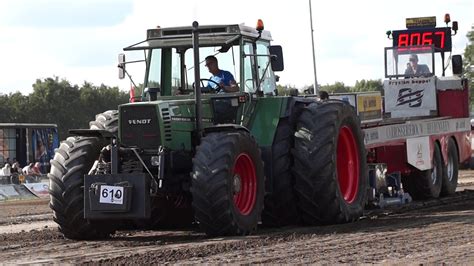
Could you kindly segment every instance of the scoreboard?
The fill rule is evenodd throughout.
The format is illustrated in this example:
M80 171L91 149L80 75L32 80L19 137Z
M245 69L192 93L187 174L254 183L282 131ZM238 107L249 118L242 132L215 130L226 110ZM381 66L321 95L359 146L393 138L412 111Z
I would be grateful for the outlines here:
M436 52L440 52L451 51L452 47L451 36L451 27L444 27L442 28L414 29L400 30L392 32L393 40L393 46L401 48L413 46L432 45L434 46Z

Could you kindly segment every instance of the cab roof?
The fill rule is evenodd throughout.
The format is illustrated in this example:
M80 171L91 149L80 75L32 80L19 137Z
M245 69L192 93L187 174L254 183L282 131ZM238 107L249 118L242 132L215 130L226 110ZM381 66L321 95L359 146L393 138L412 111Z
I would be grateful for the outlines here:
M176 27L151 29L147 30L147 38L143 41L124 48L125 51L130 50L137 50L172 47L187 48L192 47L192 26L188 26L184 27ZM199 43L201 47L227 45L225 46L236 44L241 37L245 37L249 39L257 39L259 35L258 31L252 27L246 26L243 24L233 24L231 25L207 25L199 26ZM271 41L272 39L270 32L264 30L261 34L260 39Z

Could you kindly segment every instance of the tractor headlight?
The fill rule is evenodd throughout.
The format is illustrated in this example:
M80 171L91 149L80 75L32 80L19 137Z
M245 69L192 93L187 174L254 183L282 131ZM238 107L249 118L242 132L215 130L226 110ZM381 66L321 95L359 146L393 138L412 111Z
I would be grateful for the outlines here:
M160 162L160 157L158 156L152 156L150 160L152 166L159 166Z

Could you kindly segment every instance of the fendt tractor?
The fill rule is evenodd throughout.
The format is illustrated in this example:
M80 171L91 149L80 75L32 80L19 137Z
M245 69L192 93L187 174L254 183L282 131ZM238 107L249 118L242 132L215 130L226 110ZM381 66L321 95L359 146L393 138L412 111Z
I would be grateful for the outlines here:
M90 123L90 129L70 130L73 136L62 142L53 160L49 177L51 181L51 207L60 230L67 238L86 239L106 237L125 224L131 223L156 228L196 223L208 235L243 235L251 233L260 222L269 225L280 225L301 222L309 224L352 222L362 215L367 196L368 180L366 173L365 150L360 122L355 110L350 104L339 100L319 102L314 97L277 96L275 71L281 71L284 67L281 46L270 45L271 36L260 21L256 28L240 25L199 26L196 21L191 27L158 28L148 30L146 40L123 49L144 51L146 68L143 91L137 101L118 106L118 111L110 111L97 115L96 120ZM232 72L241 91L233 93L224 93L207 88L209 73L204 66L205 56L214 55L218 60L219 68ZM128 74L124 55L119 55L120 77Z
M119 55L119 77L129 76L126 65L142 61L146 65L143 90L135 85L135 95L130 102L96 116L89 129L70 130L71 137L62 142L51 163L50 180L51 207L60 230L66 237L74 239L94 239L106 237L124 226L130 226L160 229L197 225L209 236L250 234L261 224L268 226L329 224L350 222L359 219L368 204L379 206L408 203L412 198L438 197L440 193L449 194L454 192L458 161L467 160L465 146L469 122L462 105L467 99L467 84L459 77L421 77L400 75L398 63L414 52L434 55L436 46L397 45L389 50L398 64L388 66L396 72L384 83L385 105L380 93L331 95L332 99L321 101L314 95L278 95L275 73L284 69L282 48L271 44L272 38L259 19L256 28L240 25L199 26L195 21L191 27L157 28L148 30L146 40L127 47L124 51L142 51L145 59L126 62L124 54ZM208 55L217 57L219 68L232 72L240 91L230 93L212 80L203 77L211 76L204 66ZM460 57L453 56L453 69L458 70Z

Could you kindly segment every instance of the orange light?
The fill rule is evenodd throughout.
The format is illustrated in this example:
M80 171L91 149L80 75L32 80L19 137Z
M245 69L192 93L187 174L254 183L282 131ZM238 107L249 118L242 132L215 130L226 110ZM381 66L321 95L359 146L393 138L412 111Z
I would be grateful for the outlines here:
M256 30L260 32L264 30L264 24L262 20L260 19L258 19L257 23Z
M450 16L447 12L444 17L444 21L446 24L450 22L451 20L450 21Z

